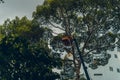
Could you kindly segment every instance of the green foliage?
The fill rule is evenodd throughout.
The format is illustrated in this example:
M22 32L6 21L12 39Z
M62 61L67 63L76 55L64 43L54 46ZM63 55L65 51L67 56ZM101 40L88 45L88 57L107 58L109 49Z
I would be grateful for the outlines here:
M78 43L84 46L80 47L82 49L80 49L85 58L86 58L92 54L88 54L90 53L94 54L102 54L107 55L107 50L114 50L115 46L120 48L120 40L119 33L118 33L120 29L120 1L118 0L98 0L100 1L94 0L44 0L44 2L42 5L38 5L35 12L33 12L33 18L35 19L31 20L27 19L27 17L22 17L21 20L18 16L13 20L7 19L4 23L4 24L0 26L0 57L1 61L0 62L1 80L18 80L16 79L20 78L23 80L29 79L30 80L36 79L36 80L40 79L41 80L47 80L45 79L53 80L58 77L59 77L56 73L52 73L52 68L54 67L61 66L61 62L60 59L58 59L54 60L52 56L49 54L51 51L48 47L48 43L43 39L44 35L43 35L45 31L51 32L53 31L47 28L44 28L44 26L49 25L60 29L66 31L66 34L71 35L72 35L72 31L74 33L76 38L79 42ZM62 36L63 35L58 35L51 39L51 45L56 45L60 44L61 47L60 40ZM106 59L106 62L108 62L108 59ZM57 49L58 47L53 46ZM54 25L56 24L60 26L58 26ZM91 60L90 63L92 63Z
M48 47L48 43L44 40L45 32L52 32L52 30L47 28L41 27L39 25L34 19L32 20L27 19L27 17L22 17L21 19L18 17L16 17L16 18L12 20L8 19L4 22L4 24L0 26L0 77L1 75L0 80L20 80L18 79L25 80L48 80L46 79L52 80L56 80L54 79L61 77L58 75L59 74L52 71L53 68L59 67L61 66L61 62L60 59L58 59L54 60L53 56L49 53L51 53L51 51Z
M75 7L80 4L77 3L81 2L79 0L73 1L75 0L45 0L43 4L44 5L41 5L37 6L36 10L33 14L33 17L37 19L40 17L42 18L39 20L43 21L41 20L51 19L55 21L55 19L57 23L60 22L61 22L61 18L66 17L63 15L66 15L70 13L73 11L77 10L76 9ZM69 12L69 13L65 13L68 12Z
M18 36L6 36L5 39L4 37L0 43L0 72L1 80L3 79L8 80L18 80L19 78L23 80L28 80L26 79L33 80L45 80L47 79L52 80L56 80L54 79L59 78L59 75L57 73L53 73L52 70L52 68L58 66L56 65L61 64L55 61L49 53L50 50L49 49L47 46L43 46L46 44L40 42L40 45L39 42L34 44L29 43L28 40L22 38Z
M62 36L54 36L54 37L51 42L51 46L52 44L56 44L56 43L61 41L62 40Z
M43 32L44 34L45 30L44 28L40 28L38 24L37 24L35 20L30 20L26 18L28 17L22 17L21 19L18 17L14 18L16 19L10 21L10 19L7 19L4 23L4 24L0 26L1 30L1 34L8 36L12 34L17 35L32 41L39 41L39 39L43 37Z
M84 57L86 63L88 63L89 67L96 69L98 66L103 65L101 66L108 64L108 60L110 59L110 54L106 53L109 51L107 50L113 51L115 47L118 47L119 48L120 41L118 37L120 29L120 6L120 1L118 0L98 0L100 1L94 0L44 0L44 3L41 5L37 6L36 10L33 14L33 17L39 22L43 22L39 25L45 26L43 25L51 25L51 26L62 30L66 32L64 33L67 35L73 36L77 39L80 46L80 51ZM58 48L61 49L61 45L62 47L66 47L61 44L60 39L61 38L58 34L58 36L55 36L51 41L52 48L57 52L58 52ZM98 59L96 56L97 64L94 64L94 59L93 55L97 55L96 54L100 55ZM77 52L74 52L73 56L74 55L77 60L78 56ZM100 56L104 54L104 58ZM74 45L74 44L75 43L71 44Z
M118 0L98 0L100 1L92 0L45 0L43 4L36 7L36 10L33 14L34 19L35 19L41 22L40 26L41 25L50 25L57 28L65 31L66 33L66 35L72 35L76 34L75 37L78 41L79 44L83 46L82 47L80 46L81 53L86 57L90 54L88 53L94 54L94 53L98 54L102 54L107 55L107 50L113 51L115 47L119 47L119 39L117 36L119 35L120 27L120 14L120 1ZM58 36L52 39L51 44L53 44L53 47L56 45L60 44L58 39L58 43L56 40L58 37ZM57 24L58 25L60 26L58 28ZM92 61L89 62L92 63ZM56 23L57 25L55 25ZM108 58L107 60L109 60ZM54 43L55 41L55 44Z

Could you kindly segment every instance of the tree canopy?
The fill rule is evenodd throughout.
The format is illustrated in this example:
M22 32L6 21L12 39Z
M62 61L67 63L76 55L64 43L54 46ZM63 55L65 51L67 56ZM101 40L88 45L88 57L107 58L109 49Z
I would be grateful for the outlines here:
M37 19L42 22L41 24L43 25L44 23L68 32L71 35L72 32L77 35L76 37L78 40L81 46L81 51L83 55L84 55L90 52L102 53L102 52L107 50L111 50L114 48L118 38L118 34L120 29L119 18L119 8L120 1L118 0L106 0L102 1L88 0L87 1L81 0L75 0L77 1L71 0L45 0L43 4L44 5L41 5L37 6L36 10L33 14L33 17ZM54 25L56 24L60 25L58 26ZM87 49L87 53L86 51Z
M53 72L53 70L51 69L61 66L61 62L59 58L58 57L55 61L51 54L51 50L48 46L48 42L46 40L46 36L48 39L49 35L45 33L50 31L52 31L51 30L47 28L39 27L38 23L36 21L27 19L27 17L22 17L21 19L18 17L16 17L16 18L12 20L8 19L4 22L4 24L0 26L0 79L3 80L28 80L26 79L33 80L45 80L49 79L50 80L54 80L60 77L58 73Z
M110 58L110 54L108 54L107 50L113 51L115 47L116 48L119 48L120 39L119 34L120 36L120 14L119 16L120 12L120 1L118 0L98 0L100 1L92 0L45 0L43 4L44 5L38 5L35 12L33 12L33 16L38 22L42 22L39 24L44 26L45 24L62 30L65 31L65 34L72 36L78 40L76 41L78 41L81 53L82 54L85 61L86 62L87 62L92 69L96 69L99 65L105 66ZM56 48L58 48L59 41L60 40L52 40L55 41L54 47L56 45ZM94 54L95 55L99 55L99 58L93 59ZM100 57L104 54L104 58ZM77 52L73 53L76 54Z
M32 80L34 79L47 80L45 79L53 80L60 77L57 73L52 72L52 69L61 66L61 61L63 61L63 64L67 70L73 72L74 74L75 69L69 65L71 65L70 59L69 61L64 63L66 59L60 60L60 55L64 53L65 51L70 52L62 43L61 38L66 35L68 35L74 37L78 42L79 48L84 60L92 69L96 69L97 68L101 65L103 66L107 65L108 62L111 56L108 52L108 50L113 51L115 47L116 48L120 49L120 1L118 0L98 0L100 1L94 0L44 0L44 2L42 5L38 5L33 13L33 20L29 20L26 16L22 17L23 18L16 17L12 20L8 19L5 21L3 25L0 25L0 59L1 57L0 66L0 76L1 80L17 80L21 79L24 80L28 79ZM79 61L78 53L75 46L73 41L72 45L73 45L71 49L73 54L72 53L74 60L72 63L73 64L76 60ZM51 30L51 27L55 27L65 32L54 37L52 34L54 31ZM99 59L98 57L94 58L94 55L99 55ZM49 44L52 48L52 51L48 46ZM71 54L66 55L70 57ZM69 76L68 77L68 78L72 76L73 75ZM81 64L78 61L79 65Z

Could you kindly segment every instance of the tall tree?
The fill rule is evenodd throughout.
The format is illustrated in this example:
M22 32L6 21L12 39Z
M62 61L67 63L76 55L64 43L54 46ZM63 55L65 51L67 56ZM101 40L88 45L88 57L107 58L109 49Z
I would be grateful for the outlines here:
M48 43L46 39L51 35L48 34L51 30L47 28L39 27L38 23L36 21L27 19L27 17L22 17L21 19L18 17L16 17L16 18L12 20L8 19L4 22L4 24L0 26L0 79L3 80L28 80L26 79L33 80L45 80L49 79L50 80L54 80L60 77L58 74L58 73L53 72L52 68L53 69L61 66L61 63L60 58L56 58L55 60L51 54L51 51L49 47L48 48Z
M119 16L120 10L119 12L120 6L120 1L118 0L98 0L100 1L92 0L45 0L43 4L38 6L37 7L35 12L33 12L33 17L39 22L41 22L40 25L49 25L56 28L60 29L66 32L65 34L69 35L73 35L77 40L79 44L81 53L84 57L85 62L87 62L88 63L90 67L94 69L98 67L98 65L103 65L103 66L107 64L110 57L110 54L107 53L108 50L112 51L116 47L120 48L119 47L120 39L119 35L120 27L120 20ZM94 60L93 56L97 54L98 56L99 54L99 58L96 57ZM105 57L102 57L103 56Z
M48 80L46 79L52 80L56 80L54 79L59 78L59 76L58 74L53 72L52 69L58 65L60 64L59 61L54 60L52 56L49 54L50 50L47 46L47 44L43 41L31 45L31 43L27 42L29 41L25 39L18 36L13 36L13 35L11 36L7 36L3 38L0 42L0 74L0 79L3 80L28 80L26 79L33 80Z

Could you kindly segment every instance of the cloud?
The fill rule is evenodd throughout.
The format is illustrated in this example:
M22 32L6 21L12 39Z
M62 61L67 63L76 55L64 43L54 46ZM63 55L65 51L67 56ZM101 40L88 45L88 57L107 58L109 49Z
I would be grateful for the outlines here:
M26 16L31 19L32 15L32 13L36 8L37 5L42 4L44 0L3 0L6 2L4 4L0 4L0 24L1 24L8 18L12 19L16 16L20 17L25 16Z

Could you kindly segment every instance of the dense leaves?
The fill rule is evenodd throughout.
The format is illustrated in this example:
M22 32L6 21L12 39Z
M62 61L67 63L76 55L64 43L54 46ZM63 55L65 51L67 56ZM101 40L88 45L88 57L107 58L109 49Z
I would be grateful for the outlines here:
M118 18L119 14L119 9L120 1L118 0L106 0L102 1L88 0L87 1L83 0L75 0L77 1L71 0L45 0L43 5L37 6L36 10L33 14L33 17L39 21L42 21L46 23L44 24L48 24L54 27L58 28L62 30L65 30L66 34L73 35L73 34L77 36L74 36L77 38L81 46L81 51L83 55L87 54L91 52L95 52L102 53L103 49L106 53L107 50L111 50L111 47L115 47L117 36L120 29L120 27L119 23L120 19ZM58 24L60 26L57 26ZM56 23L57 25L55 25Z
M97 66L103 66L107 65L110 58L111 57L108 51L115 51L113 50L117 47L119 51L120 47L120 36L119 38L120 30L120 1L118 0L98 0L100 1L94 0L45 0L43 4L36 7L36 11L33 14L34 19L35 19L39 22L43 22L39 24L43 26L46 25L48 25L59 29L65 31L65 34L68 35L72 36L77 39L77 40L79 44L81 54L82 54L85 61L92 69L95 69L99 67ZM59 34L52 39L51 40L51 44L54 50L58 53L61 48L62 47L66 47L62 45L61 40ZM76 50L73 53L75 59L78 59L78 52L75 52ZM95 55L97 55L100 57L95 57ZM71 44L74 45L74 44L75 43Z
M48 46L48 42L47 42L49 37L52 37L52 34L49 33L53 30L47 28L41 27L38 24L35 20L30 20L26 18L28 17L22 17L21 19L18 17L16 17L16 18L12 20L8 19L4 22L4 24L0 26L0 80L38 80L47 80L47 79L51 80L55 80L55 79L60 77L58 74L58 73L53 72L52 68L60 67L61 65L60 57L55 60L51 54L51 51Z
M33 44L31 45L27 40L22 38L18 36L17 37L11 36L7 37L4 37L1 42L0 45L0 59L1 57L0 64L0 79L11 80L20 80L18 79L24 80L28 80L26 79L33 80L47 80L45 79L53 80L60 77L59 76L57 73L53 73L52 70L52 68L57 66L58 64L57 62L53 60L52 56L50 56L49 49L46 44L46 46L45 48L44 46L45 44L38 44L40 43Z
M8 19L5 21L3 25L1 25L1 34L8 36L11 34L17 35L27 39L31 41L39 41L40 38L42 38L45 31L45 28L41 27L41 29L38 24L35 20L31 20L27 19L28 18L24 16L24 17L21 18L21 19L18 17L16 17L16 18L12 20Z
M53 60L51 56L49 56L49 52L51 52L48 48L48 43L46 43L46 41L50 42L50 44L55 52L53 53L57 53L59 52L56 48L62 49L60 48L65 46L61 43L61 35L58 35L54 37L53 38L52 33L53 31L47 28L43 28L47 26L51 28L51 26L62 30L65 31L65 34L70 35L76 38L78 42L80 47L80 51L82 54L86 63L88 63L91 68L94 69L98 68L99 65L105 66L108 62L111 56L107 52L109 51L107 50L113 51L116 47L120 50L120 1L118 0L98 0L100 1L94 0L44 0L44 4L36 6L36 11L33 12L33 20L29 20L25 17L20 18L16 17L15 19L11 21L12 20L7 19L4 24L0 26L0 32L1 48L0 46L1 52L0 51L1 58L1 63L5 63L0 66L3 68L3 72L10 71L10 73L3 73L6 74L2 76L2 79L6 79L6 75L13 77L11 78L15 78L16 74L19 73L22 75L21 73L25 73L24 75L25 75L30 76L28 79L35 79L32 77L36 77L42 75L42 78L38 77L39 79L46 80L47 77L43 77L46 76L53 76L49 80L54 80L53 75L49 75L52 73L51 68L56 67L58 67L56 65L59 61L59 59ZM77 52L74 52L76 60L78 56ZM95 55L99 55L99 58L93 59ZM48 72L43 75L38 73L44 73L44 68L46 72L47 71ZM3 67L5 64L8 69L7 71L4 67ZM21 65L23 70L17 70L21 67L19 66ZM39 72L41 68L43 71ZM64 52L64 50L59 51ZM41 53L46 53L44 54L39 54ZM27 80L26 76L24 76L25 78ZM39 61L43 61L44 62L39 62ZM75 51L77 51L76 48ZM17 65L17 67L14 66Z

